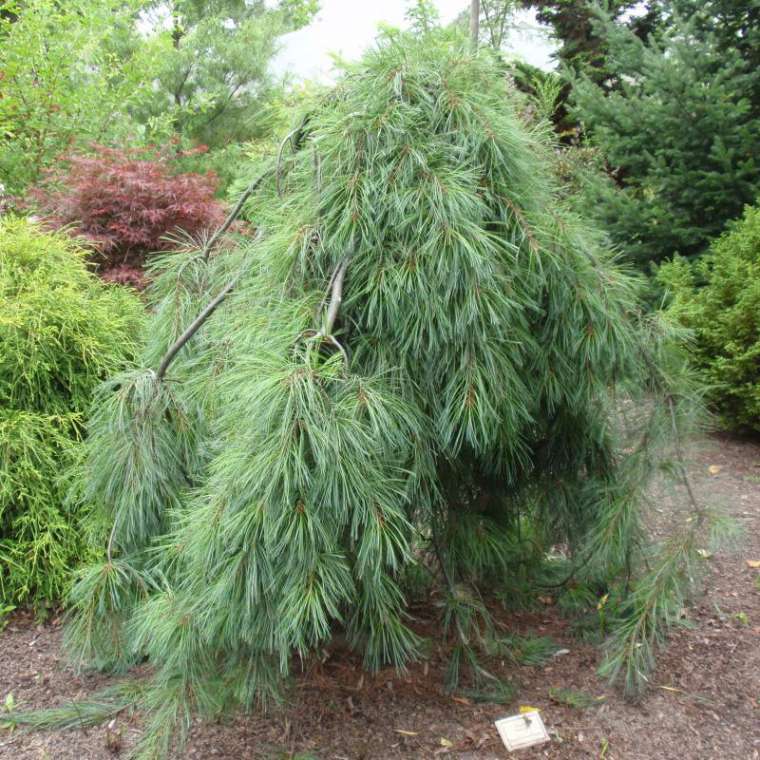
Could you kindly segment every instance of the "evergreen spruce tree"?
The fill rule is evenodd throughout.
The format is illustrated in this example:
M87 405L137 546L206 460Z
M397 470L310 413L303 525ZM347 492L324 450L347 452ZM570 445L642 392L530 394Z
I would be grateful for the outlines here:
M614 263L593 231L571 213L552 184L550 128L525 124L518 100L488 50L472 54L466 39L434 30L419 39L391 32L316 105L284 142L279 155L239 199L260 234L233 247L216 245L225 228L199 249L165 258L155 271L152 323L141 366L104 385L90 429L83 495L110 519L105 562L83 570L74 590L67 642L78 662L122 671L147 657L154 673L144 687L119 689L96 703L26 718L37 725L65 725L100 718L134 700L146 711L147 727L137 755L164 757L186 733L191 717L276 702L290 669L342 632L370 670L390 663L399 667L422 654L405 599L422 588L442 599L441 633L452 645L450 680L495 685L488 658L502 646L483 600L499 591L509 604L538 583L560 585L570 577L592 579L618 594L620 620L607 665L635 690L643 683L664 627L680 611L691 546L703 523L702 514L660 554L644 534L644 489L688 426L693 405L682 362L665 324L639 313L637 280ZM552 546L565 548L566 561L545 560Z
M726 222L740 215L744 205L753 203L760 189L757 155L760 148L760 125L755 97L760 81L760 72L752 64L752 42L757 38L741 30L752 26L745 14L735 13L736 25L725 25L717 3L661 3L662 23L645 41L625 26L600 16L597 25L607 44L606 80L601 83L588 76L576 78L570 99L572 116L580 122L591 145L599 149L609 165L610 181L589 183L588 211L610 232L611 239L629 258L642 266L678 254L688 256L704 252L710 239L721 233ZM679 5L691 15L678 16Z
M537 20L551 27L555 37L560 44L556 57L562 66L576 74L586 74L596 85L603 86L610 73L606 65L607 46L605 36L597 27L595 20L598 14L598 4L581 0L520 0L520 6L535 9ZM647 3L647 12L643 17L637 14L631 18L621 21L637 3L633 0L608 0L604 5L605 12L618 23L630 24L639 33L639 23L650 18L654 11L652 2ZM642 29L643 37L649 29Z

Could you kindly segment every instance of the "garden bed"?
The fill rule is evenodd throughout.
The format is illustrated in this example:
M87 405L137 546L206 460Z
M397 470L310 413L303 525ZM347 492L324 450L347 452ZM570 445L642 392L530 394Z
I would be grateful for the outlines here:
M597 647L579 642L548 596L541 610L499 617L513 631L552 637L566 652L541 668L505 665L503 673L521 684L516 700L510 705L475 704L465 697L447 695L443 689L444 653L435 649L429 663L413 666L404 677L391 670L363 676L358 658L336 647L294 680L287 706L267 716L241 716L228 723L196 725L183 757L337 760L446 757L476 760L508 757L493 726L494 719L517 712L521 704L539 707L552 739L550 744L517 753L515 757L592 758L646 760L659 758L741 760L760 758L760 571L749 564L760 559L760 446L751 442L714 437L697 442L691 453L692 480L705 505L722 508L744 529L735 551L707 554L707 592L685 615L688 626L676 631L661 658L649 692L639 705L628 704L594 674L601 655ZM61 621L56 617L41 625L25 614L16 614L0 637L0 700L11 694L18 707L47 707L91 694L110 680L98 675L75 676L67 667L61 651ZM121 715L108 725L82 731L29 734L0 731L0 758L19 760L95 760L126 753L140 734L140 716ZM556 702L558 687L598 698L593 706L583 709ZM665 495L656 499L657 517L668 523L682 518L673 505L677 501ZM434 609L418 609L417 626L423 633Z

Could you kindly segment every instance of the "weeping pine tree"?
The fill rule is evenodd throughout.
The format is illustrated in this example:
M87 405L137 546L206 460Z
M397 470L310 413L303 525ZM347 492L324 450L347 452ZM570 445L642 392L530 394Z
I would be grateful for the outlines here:
M258 227L257 237L218 244L224 234L154 265L153 314L141 365L103 386L90 427L81 498L97 506L107 523L105 561L82 571L73 592L67 642L78 663L123 671L147 658L152 666L150 680L68 714L37 714L36 723L65 725L137 702L147 713L147 727L137 755L163 757L185 737L191 718L276 702L290 669L338 635L363 654L365 667L403 666L425 651L407 606L410 595L426 594L440 603L440 635L450 643L449 684L496 682L488 659L500 646L486 602L499 597L507 605L574 577L618 594L621 602L605 668L634 691L643 683L664 630L681 607L691 574L690 549L705 524L702 511L660 550L645 535L646 488L693 422L694 393L669 326L639 310L639 282L615 263L597 234L567 209L553 176L550 128L528 123L521 102L491 55L448 32L434 31L421 39L391 31L309 112L237 205Z

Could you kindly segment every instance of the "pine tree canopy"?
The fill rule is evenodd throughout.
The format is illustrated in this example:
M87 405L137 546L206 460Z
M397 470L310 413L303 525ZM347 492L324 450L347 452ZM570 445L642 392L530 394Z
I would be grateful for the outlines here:
M628 591L607 668L640 685L663 627L683 603L679 588L696 519L675 552L657 555L643 528L644 489L687 425L693 403L668 326L639 312L638 280L615 263L595 232L567 209L554 182L549 127L529 124L520 99L488 50L474 55L456 33L435 31L419 38L391 31L312 108L246 198L245 213L258 226L256 237L165 256L154 272L153 313L142 364L102 387L90 428L83 497L98 506L109 522L105 562L82 570L74 591L68 641L79 662L124 670L147 656L154 672L140 699L149 716L140 756L164 756L189 725L190 717L270 703L292 667L339 634L364 656L366 667L402 666L423 651L406 600L420 591L441 601L441 635L455 644L450 677L486 677L489 630L486 594L515 604L525 584L573 573ZM565 562L546 560L551 547L561 547Z

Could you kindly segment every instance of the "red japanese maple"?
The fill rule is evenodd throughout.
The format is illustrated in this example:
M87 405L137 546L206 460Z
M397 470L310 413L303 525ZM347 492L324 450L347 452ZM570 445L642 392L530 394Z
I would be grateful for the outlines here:
M171 249L176 244L166 237L182 232L198 236L221 223L224 216L223 206L214 196L218 181L215 174L173 173L170 158L159 153L142 150L122 150L93 145L93 155L67 155L58 167L48 173L42 185L30 194L44 222L54 228L66 227L89 239L103 256L100 266L102 272L140 267L149 253ZM118 281L123 278L117 275L113 279Z

